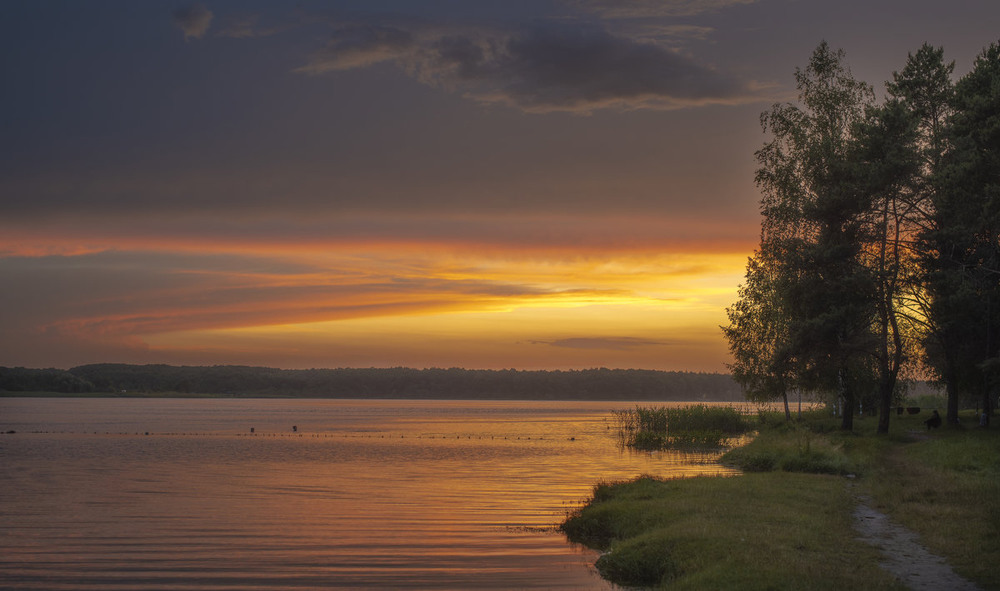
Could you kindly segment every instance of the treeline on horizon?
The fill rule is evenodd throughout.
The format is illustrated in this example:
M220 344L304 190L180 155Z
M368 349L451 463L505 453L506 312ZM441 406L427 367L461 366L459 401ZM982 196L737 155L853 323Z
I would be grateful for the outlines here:
M348 398L361 399L454 399L537 400L737 401L744 399L742 389L729 374L625 369L552 370L548 371L393 368L352 368L295 370L242 366L196 366L93 364L68 369L0 368L0 392L49 392L71 394L105 393L111 395L197 394L248 397Z

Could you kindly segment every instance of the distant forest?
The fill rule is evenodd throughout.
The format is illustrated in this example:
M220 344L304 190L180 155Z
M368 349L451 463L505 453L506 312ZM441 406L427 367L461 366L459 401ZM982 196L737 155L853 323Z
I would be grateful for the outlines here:
M71 394L106 394L111 396L178 395L215 395L237 397L269 397L391 399L607 400L666 401L732 401L745 400L740 386L728 374L621 369L593 369L573 371L543 371L393 368L292 370L241 366L194 366L95 364L65 370L0 367L0 393L49 392Z

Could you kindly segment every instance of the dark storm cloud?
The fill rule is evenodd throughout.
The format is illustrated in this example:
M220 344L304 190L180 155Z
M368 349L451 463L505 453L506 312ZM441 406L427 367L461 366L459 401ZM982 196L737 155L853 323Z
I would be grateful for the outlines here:
M529 111L583 111L612 106L631 108L666 108L705 103L738 102L748 94L745 85L678 53L653 44L616 36L601 28L590 26L540 25L498 43L492 40L482 41L468 37L450 37L441 39L434 44L424 64L430 74L426 79L455 83L480 101L505 103Z
M715 103L739 103L757 99L749 85L661 45L631 37L618 36L595 24L537 24L524 30L503 32L471 29L458 32L424 31L372 25L357 25L336 29L326 47L312 56L311 61L297 71L313 74L366 67L389 60L426 84L458 92L484 103L503 104L531 112L587 112L607 107L665 109Z
M185 39L199 39L204 36L210 26L214 14L202 4L193 4L176 9L172 14L174 22L183 31Z

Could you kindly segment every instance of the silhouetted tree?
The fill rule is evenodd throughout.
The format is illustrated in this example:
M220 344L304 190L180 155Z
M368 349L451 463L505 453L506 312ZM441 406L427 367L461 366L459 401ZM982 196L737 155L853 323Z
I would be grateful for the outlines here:
M915 357L912 353L915 346L912 306L918 286L917 256L911 246L919 230L921 198L917 187L920 174L920 162L917 151L917 118L900 100L890 99L882 106L870 108L866 118L853 129L853 176L864 202L861 259L873 282L873 316L871 358L877 383L878 433L888 433L892 405L897 389L898 378L904 364Z
M943 235L936 232L938 221L936 211L941 162L950 145L948 122L953 110L954 85L952 81L954 62L945 63L943 49L925 44L915 53L909 54L905 67L886 85L890 96L908 110L914 121L915 133L912 143L907 145L918 160L919 169L912 181L909 199L910 214L907 219L912 237L913 252L917 265L915 285L911 292L909 321L919 326L925 363L946 385L948 402L947 421L954 423L957 419L960 375L961 371L956 362L964 345L959 325L946 319L947 302L940 297L947 281L933 271L940 266Z
M795 370L792 353L789 349L789 322L778 280L778 259L763 245L748 262L744 284L739 287L737 301L726 309L730 325L722 327L734 360L729 366L735 380L743 387L747 399L759 402L778 400L783 402L786 419L791 419L787 393L795 387Z
M984 410L989 415L992 408L992 392L995 386L1000 348L1000 46L993 44L981 53L970 72L956 83L953 106L946 135L949 143L934 177L933 224L922 236L929 254L926 258L927 284L931 300L930 313L940 344L940 349L930 349L930 360L949 385L949 421L954 421L959 388L979 392Z
M730 369L751 397L779 397L791 386L839 392L845 409L843 427L850 429L855 404L877 399L879 432L886 433L901 374L917 358L918 344L923 346L923 360L948 387L948 421L956 421L960 391L976 391L988 417L1000 378L1000 46L993 44L978 57L972 71L952 86L953 64L944 63L943 50L924 44L887 85L888 97L876 106L869 86L852 78L841 53L822 43L813 53L806 69L795 71L800 103L776 105L761 117L763 128L774 137L756 153L763 220L760 247L750 260L738 301L727 310L731 324L723 328L735 360Z
M760 165L755 178L762 191L762 245L777 255L774 281L788 325L787 346L793 360L798 384L816 389L837 391L843 403L843 429L852 429L856 392L863 376L871 375L867 352L871 350L873 277L860 261L866 195L858 189L852 151L851 132L875 97L870 86L854 79L844 62L844 52L831 50L825 41L815 49L805 70L795 72L800 104L779 104L761 115L762 127L774 137L755 154Z

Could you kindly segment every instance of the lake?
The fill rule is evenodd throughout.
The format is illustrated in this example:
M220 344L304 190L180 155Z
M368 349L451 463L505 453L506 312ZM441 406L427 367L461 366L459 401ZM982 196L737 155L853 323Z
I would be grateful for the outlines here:
M569 543L555 526L586 499L594 483L648 474L667 477L730 472L702 454L637 453L619 448L609 411L634 407L635 403L586 402L210 399L0 398L0 432L17 431L0 437L0 588L9 589L511 589L611 589L592 569L597 553Z

